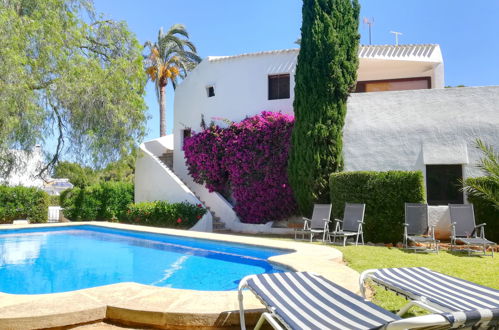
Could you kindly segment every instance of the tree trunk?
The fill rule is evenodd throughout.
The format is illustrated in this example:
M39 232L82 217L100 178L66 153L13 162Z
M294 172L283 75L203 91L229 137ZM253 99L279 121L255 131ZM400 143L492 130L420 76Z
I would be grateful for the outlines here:
M165 109L166 97L165 92L166 86L161 86L160 89L160 116L160 137L166 136L166 116Z

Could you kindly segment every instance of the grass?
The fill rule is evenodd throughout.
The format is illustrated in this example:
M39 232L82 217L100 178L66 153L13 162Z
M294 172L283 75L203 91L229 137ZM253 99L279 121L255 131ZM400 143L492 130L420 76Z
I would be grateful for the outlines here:
M393 248L370 246L353 246L341 247L333 246L344 253L344 258L348 266L359 272L369 269L376 268L399 267L426 267L436 271L467 280L479 284L497 289L499 289L499 254L493 257L468 256L464 254L452 254L442 250L438 255L433 253L429 254L406 252L397 248ZM407 302L404 298L397 296L393 293L385 290L383 288L374 286L374 296L372 301L383 308L393 311L397 311ZM424 313L422 309L414 308L408 312L414 315L419 315Z

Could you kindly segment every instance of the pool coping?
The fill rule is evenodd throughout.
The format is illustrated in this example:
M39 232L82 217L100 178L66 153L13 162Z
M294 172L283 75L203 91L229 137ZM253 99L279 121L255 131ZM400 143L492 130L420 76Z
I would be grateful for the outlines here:
M202 291L156 287L130 282L115 284L61 293L34 295L19 295L0 293L0 329L30 329L59 327L98 321L106 319L128 325L142 325L165 329L193 328L204 329L222 329L239 328L239 321L237 291ZM270 257L270 262L299 271L308 271L318 273L351 291L358 293L358 273L344 264L342 252L329 246L292 241L224 234L200 232L105 222L74 222L66 223L19 225L1 225L0 229L13 229L86 225L204 239L290 250L293 252ZM247 324L254 324L263 306L250 292L245 292L244 301L247 312Z

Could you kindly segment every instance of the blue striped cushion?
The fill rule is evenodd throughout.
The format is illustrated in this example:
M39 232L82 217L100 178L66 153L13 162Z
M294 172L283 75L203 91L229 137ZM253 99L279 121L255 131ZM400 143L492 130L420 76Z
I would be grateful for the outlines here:
M289 329L377 329L381 326L401 318L396 315L364 300L359 296L325 279L324 277L305 272L288 272L284 273L263 274L251 276L247 283L248 287L257 295L270 311Z
M373 281L413 300L417 300L421 297L425 297L430 302L446 311L462 311L479 309L484 308L499 308L499 291L457 278L439 273L423 267L412 267L410 268L390 268L380 269L369 275Z
M465 327L475 327L480 324L480 329L493 329L499 327L499 308L495 308L493 309L482 309L470 311L465 311L449 313L443 313L442 315L449 321L451 329L455 329Z

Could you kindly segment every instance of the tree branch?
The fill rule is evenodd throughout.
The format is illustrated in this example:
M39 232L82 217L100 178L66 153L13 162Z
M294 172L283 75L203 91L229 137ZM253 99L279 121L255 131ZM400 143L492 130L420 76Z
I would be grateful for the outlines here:
M62 149L64 145L64 138L63 134L64 124L60 115L58 107L51 102L50 98L48 101L54 112L56 116L57 120L59 135L57 141L57 145L55 153L51 160L40 170L37 176L41 178L45 181L43 175L53 167L59 160L59 156Z

